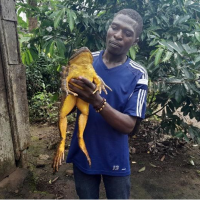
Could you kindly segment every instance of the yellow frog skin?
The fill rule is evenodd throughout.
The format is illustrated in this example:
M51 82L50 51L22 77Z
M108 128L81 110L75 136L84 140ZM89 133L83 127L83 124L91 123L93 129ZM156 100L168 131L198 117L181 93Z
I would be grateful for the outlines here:
M53 165L54 171L58 171L58 166L61 165L61 161L64 160L65 141L66 137L67 124L67 120L66 116L70 113L75 105L79 109L81 113L78 120L78 140L80 148L86 156L89 164L91 167L91 160L87 151L83 137L83 135L86 125L88 119L89 109L89 103L86 102L79 98L77 94L69 90L68 82L73 78L83 77L96 84L96 88L93 93L99 91L100 94L102 90L107 94L106 88L112 91L103 81L96 73L92 65L93 61L92 55L90 51L87 47L83 47L78 49L74 55L70 58L68 68L68 75L65 82L62 86L66 87L67 96L64 101L59 114L59 128L61 136L61 140L54 158Z

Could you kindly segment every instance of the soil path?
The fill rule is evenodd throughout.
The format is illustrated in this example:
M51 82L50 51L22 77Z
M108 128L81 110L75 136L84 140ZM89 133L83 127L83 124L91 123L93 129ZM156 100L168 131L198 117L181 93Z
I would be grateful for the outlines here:
M172 157L166 156L162 162L160 157L149 154L147 152L131 154L130 156L131 162L131 180L132 184L131 189L131 199L199 199L200 197L200 152L198 146L185 145L185 146L177 150L176 155ZM58 173L54 174L53 175L51 166L53 155L55 151L55 145L58 138L58 130L56 126L42 125L31 125L31 144L28 151L29 169L31 173L24 182L23 186L16 191L9 191L4 198L27 199L77 199L73 177L72 166L71 164L63 163ZM71 126L68 131L66 154L69 146L71 134L73 127ZM101 185L100 198L105 199L106 197L103 182ZM194 163L194 165L191 164L191 159Z

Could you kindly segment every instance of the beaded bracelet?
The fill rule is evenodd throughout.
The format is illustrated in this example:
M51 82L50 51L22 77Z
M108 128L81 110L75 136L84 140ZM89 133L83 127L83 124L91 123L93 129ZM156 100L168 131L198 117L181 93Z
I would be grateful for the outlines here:
M102 102L99 104L100 105L93 108L97 111L95 112L99 112L102 111L106 104L106 99L104 97L102 101Z

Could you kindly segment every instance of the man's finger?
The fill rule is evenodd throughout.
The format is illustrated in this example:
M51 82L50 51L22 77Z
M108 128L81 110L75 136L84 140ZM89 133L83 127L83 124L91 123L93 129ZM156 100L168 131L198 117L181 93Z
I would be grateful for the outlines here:
M83 77L78 77L78 79L73 79L74 81L74 83L78 84L78 85L83 87L84 89L85 86L91 88L93 90L95 90L96 86L96 85L87 79Z

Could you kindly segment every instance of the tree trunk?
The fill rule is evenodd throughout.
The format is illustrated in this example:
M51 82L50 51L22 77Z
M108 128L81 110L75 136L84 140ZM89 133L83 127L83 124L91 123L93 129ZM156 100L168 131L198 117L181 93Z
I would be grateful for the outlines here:
M31 13L29 17L28 16L29 25L29 29L30 33L33 29L37 28L37 24L38 22L37 17L33 16L31 16ZM37 7L37 0L29 0L28 3L31 7Z

